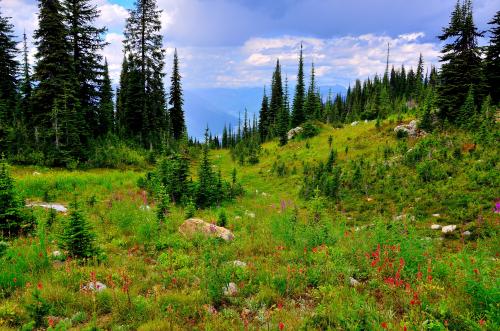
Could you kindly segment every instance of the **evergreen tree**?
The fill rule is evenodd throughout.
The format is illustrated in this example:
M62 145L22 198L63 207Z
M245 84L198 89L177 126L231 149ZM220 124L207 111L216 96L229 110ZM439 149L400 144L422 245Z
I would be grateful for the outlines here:
M116 93L116 130L120 136L125 136L124 130L127 126L126 117L126 110L127 112L126 102L129 98L128 97L128 88L129 84L128 79L128 73L129 69L128 60L126 56L123 57L121 70L120 77L119 86Z
M83 215L75 198L75 200L70 207L69 221L62 234L61 239L62 248L68 251L69 256L76 258L90 258L96 254L95 239L95 235L92 231L90 226Z
M308 90L304 107L305 113L305 118L310 120L313 119L319 119L321 111L321 101L318 102L317 88L315 78L315 74L314 63L312 63L310 80L310 84Z
M468 95L468 91L471 86L476 93L476 98L475 103L480 100L482 95L485 90L484 84L481 55L476 39L484 34L478 31L473 20L472 5L471 0L465 0L463 3L457 2L448 27L443 29L443 34L439 36L440 40L445 41L451 39L450 43L445 44L442 50L441 62L443 63L438 88L439 95L438 102L440 110L440 116L443 120L446 119L453 123L457 122L459 109L464 103Z
M198 172L198 176L199 184L198 182L196 201L198 206L201 207L209 206L212 202L214 197L213 193L214 193L215 176L213 172L211 163L209 157L209 131L207 126L205 134L205 143L203 147L203 151Z
M293 104L292 118L291 121L292 127L296 127L304 122L306 118L304 109L305 99L305 85L304 80L303 57L303 48L301 43L301 46L299 60L299 66L297 78L297 82Z
M489 46L488 45L486 56L486 71L487 79L489 87L489 92L493 104L497 106L500 102L500 10L495 15L493 19L488 23L493 26L490 31L491 35Z
M420 53L416 74L416 89L415 94L419 101L420 101L420 97L422 96L424 85L424 62L422 54Z
M19 64L16 58L18 52L16 48L16 42L13 35L13 26L7 17L3 17L0 11L0 149L4 151L8 150L9 145L8 136L9 129L14 126L17 120L15 112L17 96L17 76Z
M19 234L22 229L26 230L33 225L32 220L23 213L23 203L15 190L14 181L10 174L7 164L2 160L0 160L0 234L3 236L8 237Z
M179 203L184 200L188 192L188 184L187 180L189 173L189 164L188 159L177 153L173 154L160 160L158 164L158 177L162 186L170 201L174 203Z
M128 68L126 92L126 98L123 103L124 110L121 110L125 116L124 124L124 130L137 139L146 147L152 148L161 142L163 137L168 133L168 117L165 107L165 93L163 84L164 52L162 46L161 23L160 16L162 11L157 9L156 0L136 0L134 9L129 10L129 17L126 21L124 46L125 52L128 56ZM122 86L120 93L124 93Z
M169 110L170 119L172 128L172 132L175 139L179 140L185 132L186 128L184 116L184 112L182 108L183 104L183 95L181 83L181 76L179 70L179 65L178 61L177 50L175 50L174 54L173 67L171 81L171 85L169 99L169 104L172 106Z
M278 59L276 65L273 75L271 89L271 97L269 109L269 114L268 118L269 126L269 131L272 136L275 136L277 133L277 122L278 116L282 111L284 107L284 98L282 78L281 71L281 67Z
M98 133L100 135L104 135L110 132L114 132L114 123L115 121L114 116L113 91L109 75L108 64L106 59L105 59L102 83L100 86L99 97L98 120L98 126L99 124Z
M28 52L27 37L25 32L23 36L22 71L22 78L20 88L20 111L24 124L28 126L32 126L31 120L32 122L33 111L31 103L32 91L33 87L32 85L30 67L28 59Z
M60 103L63 102L65 110L77 112L76 105L69 104L69 95L76 95L78 91L78 84L74 82L73 62L70 54L71 48L67 38L68 32L64 23L63 8L58 0L40 0L39 5L39 26L35 33L37 52L35 56L37 60L34 70L34 76L36 84L33 94L33 108L34 112L33 121L33 134L35 138L35 146L40 147L51 157L57 158L60 145L60 129L62 121L60 117ZM77 123L66 128L74 130L81 126L82 122ZM79 132L66 132L67 136L74 136Z
M77 96L80 108L78 111L83 113L84 122L78 124L82 127L85 122L86 127L81 130L84 135L95 135L102 134L102 126L100 122L100 104L99 99L101 90L106 87L101 86L101 75L103 74L102 57L101 52L106 44L103 39L106 28L95 27L97 19L100 13L95 4L90 0L62 0L65 22L67 29L67 39L70 45L70 53L72 57L73 71L77 81L78 91ZM102 84L106 84L105 77Z
M259 116L259 128L260 138L261 142L263 142L268 138L269 132L269 105L268 98L266 93L266 89L264 89L264 93L263 97L260 111Z
M474 98L474 89L472 85L471 85L468 92L467 97L464 103L460 109L458 119L456 122L463 128L471 128L475 125L476 117L477 113Z

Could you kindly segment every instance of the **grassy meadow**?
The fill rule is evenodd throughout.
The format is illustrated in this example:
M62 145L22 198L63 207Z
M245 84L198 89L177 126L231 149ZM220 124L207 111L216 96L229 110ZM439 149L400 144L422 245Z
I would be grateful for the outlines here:
M416 139L398 139L394 133L395 119L388 119L377 129L374 121L336 129L322 124L319 136L305 140L294 140L282 148L274 141L263 145L259 164L239 166L227 150L211 151L212 164L228 179L235 167L245 195L216 208L196 211L194 216L217 224L221 208L227 214L227 226L236 236L231 242L199 236L188 240L177 229L186 218L183 208L172 206L165 224L157 224L153 199L140 189L136 183L151 169L94 170L79 171L34 167L15 167L11 169L17 189L26 200L68 204L77 198L94 231L100 251L95 259L82 262L68 259L57 245L67 216L34 207L37 225L35 234L8 242L0 260L0 330L31 329L34 316L43 315L44 328L55 330L494 330L500 329L499 214L494 209L500 195L500 154L479 144L468 148L473 138L462 132L443 132ZM333 200L317 196L307 200L300 195L305 168L326 161L331 149L338 151L335 165L343 169L339 199ZM451 233L430 229L433 224L457 226ZM108 287L102 291L88 290L88 283L101 282ZM236 285L237 292L226 296L224 290L230 282ZM40 300L32 294L39 291Z

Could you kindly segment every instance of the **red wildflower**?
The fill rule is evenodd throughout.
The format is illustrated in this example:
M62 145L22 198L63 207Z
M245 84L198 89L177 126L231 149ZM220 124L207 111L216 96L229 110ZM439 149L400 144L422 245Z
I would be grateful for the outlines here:
M406 324L403 328L403 331L407 331L407 327Z
M54 327L55 325L55 319L54 321L53 317L48 317L48 321L49 327Z
M432 275L428 275L427 278L427 279L429 282L432 281L433 278Z
M448 320L445 320L444 322L444 326L447 327L448 327Z
M485 320L481 319L480 321L479 319L479 323L482 327L485 323Z
M476 275L479 275L479 270L477 269L475 269L473 270Z
M277 305L278 310L281 310L283 307L283 303L281 302L280 301Z
M387 329L388 327L388 326L387 322L383 322L382 321L381 326L383 329Z
M37 287L39 290L42 290L43 286L41 282L38 282Z
M283 322L280 322L279 325L279 330L283 330L285 326Z
M13 279L14 284L15 283L17 282L17 278L15 276Z

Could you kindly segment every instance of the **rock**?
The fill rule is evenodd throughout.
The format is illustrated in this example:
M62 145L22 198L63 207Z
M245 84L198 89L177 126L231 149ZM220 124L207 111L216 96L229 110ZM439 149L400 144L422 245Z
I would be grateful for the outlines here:
M55 203L37 202L34 202L26 204L27 207L41 207L47 209L52 209L57 211L58 212L66 213L68 211L66 207L64 205Z
M53 258L54 257L59 257L63 254L58 250L54 251L52 253Z
M141 205L140 208L140 210L147 211L151 210L151 207L148 205Z
M241 220L241 216L235 216L235 220Z
M40 173L36 171L35 170L32 174L35 176L39 176L42 174Z
M236 260L232 262L235 267L239 267L244 268L248 265L246 263L238 260Z
M100 292L104 291L107 287L106 285L98 281L94 282L89 282L88 285L82 287L82 290L87 291L93 291Z
M356 126L360 123L357 121L353 122L352 121L351 126Z
M361 283L357 280L352 277L350 277L349 282L350 280L350 285L354 287L356 287L360 285Z
M236 284L232 282L231 281L228 285L223 288L223 292L225 296L234 296L238 293L238 289Z
M464 236L470 236L472 233L470 231L466 231L461 234Z
M432 224L431 227L432 230L437 230L441 229L441 225L437 224Z
M443 226L442 229L442 233L446 234L451 233L458 227L455 225L446 225L448 226Z
M192 237L197 234L201 234L207 236L214 237L218 237L227 241L230 241L234 239L234 234L229 230L223 227L220 227L210 223L208 223L200 219L191 218L183 222L183 223L179 228L179 232L188 237Z
M371 202L375 200L374 199L370 197L367 197L366 200L367 202Z
M368 120L366 118L364 122L367 123L368 123Z
M438 213L434 214L432 214L433 217L437 217L438 218L442 216Z
M396 126L394 130L395 133L402 132L406 133L409 137L414 138L421 136L423 136L426 134L425 131L418 129L418 123L416 120L412 120L409 124L404 125L404 124Z
M300 134L303 130L303 128L301 127L296 127L296 128L289 130L287 134L288 140L290 140L294 138L296 136Z
M246 215L251 218L255 218L255 216L256 216L254 212L252 212L246 211L245 214Z
M205 305L205 308L208 314L213 315L217 314L217 311L215 307L211 305Z

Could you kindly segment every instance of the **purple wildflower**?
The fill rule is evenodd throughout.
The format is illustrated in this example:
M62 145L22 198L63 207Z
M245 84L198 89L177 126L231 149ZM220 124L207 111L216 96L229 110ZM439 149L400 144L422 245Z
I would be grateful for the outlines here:
M500 201L497 201L495 204L495 206L493 210L494 210L494 213L498 213L496 214L500 213Z

